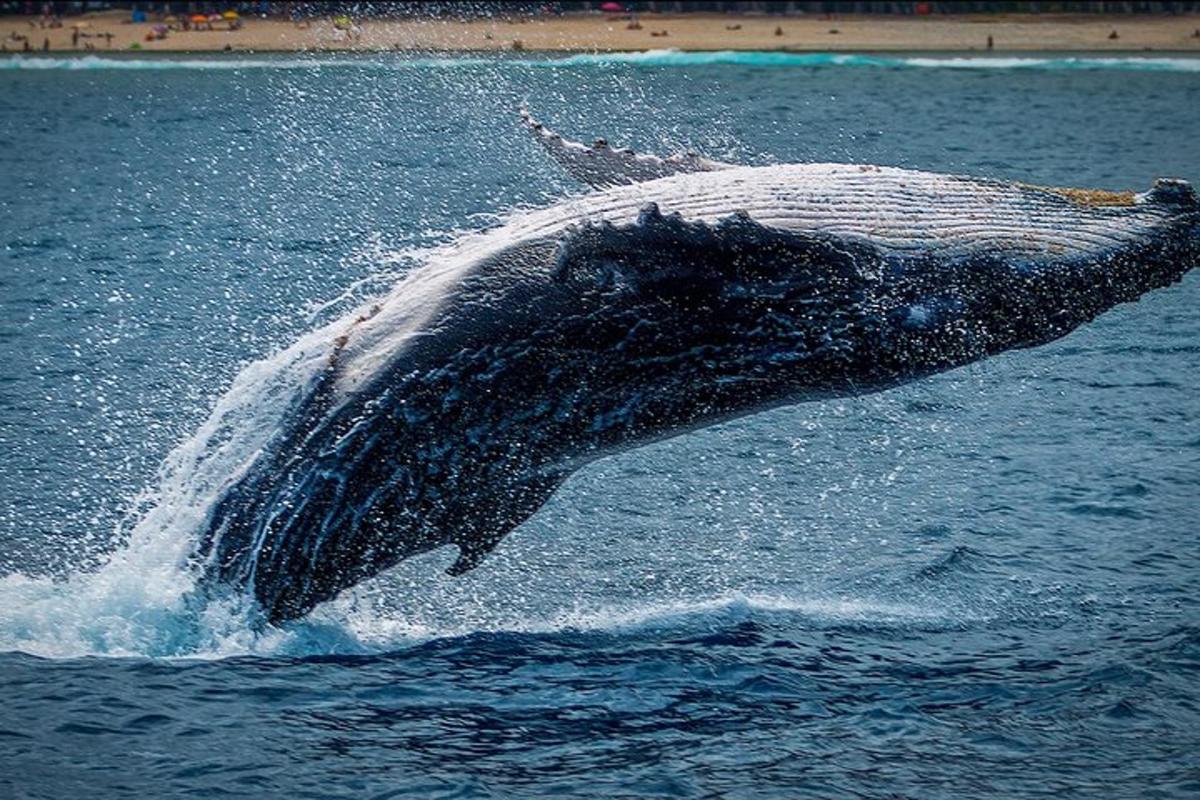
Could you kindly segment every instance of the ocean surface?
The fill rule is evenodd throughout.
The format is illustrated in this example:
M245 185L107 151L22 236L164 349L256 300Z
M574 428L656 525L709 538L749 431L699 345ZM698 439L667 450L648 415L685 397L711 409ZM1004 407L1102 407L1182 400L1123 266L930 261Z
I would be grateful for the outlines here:
M596 462L578 473L474 573L449 579L450 550L412 560L282 629L254 633L237 607L188 612L185 557L222 474L277 425L289 343L386 290L432 247L514 210L584 191L543 155L516 118L521 103L564 134L669 154L686 148L740 163L850 160L1071 186L1146 189L1158 175L1200 181L1200 61L1193 57L886 57L659 53L631 56L412 58L407 56L0 59L0 798L218 797L1159 798L1200 796L1200 274L1114 311L1053 345L1007 355L878 395L779 409Z

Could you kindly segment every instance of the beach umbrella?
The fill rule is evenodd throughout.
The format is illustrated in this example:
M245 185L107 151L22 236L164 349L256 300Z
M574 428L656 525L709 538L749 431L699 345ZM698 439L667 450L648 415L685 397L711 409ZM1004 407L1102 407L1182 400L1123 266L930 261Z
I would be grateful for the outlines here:
M227 10L221 15L224 19L229 20L235 20L239 18L238 12L234 10Z
M160 34L164 34L169 31L169 27L164 24L157 24L153 26L153 31Z
M169 24L178 22L179 20L177 16L172 14L165 17L164 21Z
M600 11L608 13L623 13L625 10L623 6L616 2L603 2L600 7Z
M197 24L203 24L208 22L208 17L202 14L195 14L190 17L191 22Z

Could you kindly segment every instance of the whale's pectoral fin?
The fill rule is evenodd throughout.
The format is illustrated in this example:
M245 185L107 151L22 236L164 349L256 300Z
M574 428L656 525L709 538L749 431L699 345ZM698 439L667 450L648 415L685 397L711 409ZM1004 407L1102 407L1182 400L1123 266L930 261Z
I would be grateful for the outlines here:
M520 112L523 121L543 147L572 177L597 188L636 183L681 173L705 172L732 168L734 165L708 159L691 152L663 158L655 155L637 153L630 149L610 147L604 139L597 139L592 146L568 140L533 118L523 107Z
M495 516L495 509L491 509L492 514L488 519L466 524L451 540L459 549L459 557L445 572L451 576L459 576L477 567L508 533L528 519L543 505L566 478L565 474L553 473L538 475L512 485L508 492L507 502L503 503L499 516Z

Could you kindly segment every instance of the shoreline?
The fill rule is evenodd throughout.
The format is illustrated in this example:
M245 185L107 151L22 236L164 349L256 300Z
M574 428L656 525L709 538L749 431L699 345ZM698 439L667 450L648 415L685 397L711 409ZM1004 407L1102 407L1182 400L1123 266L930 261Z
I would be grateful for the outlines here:
M0 17L0 40L6 54L74 55L238 53L242 54L391 52L426 53L632 53L649 51L865 54L929 53L1010 56L1035 52L1101 55L1200 55L1200 15L1170 16L1017 15L921 17L836 16L830 20L811 17L749 17L705 14L640 16L634 29L628 19L593 15L457 21L413 19L368 19L342 31L327 17L299 24L279 19L244 18L238 30L228 30L226 23L215 23L216 30L168 31L164 39L152 38L156 21L129 23L127 13L110 11L65 18L61 28L41 28L37 17Z
M1070 50L1064 49L1008 50L909 49L819 50L780 49L770 50L740 49L682 49L674 48L619 50L528 49L516 52L490 49L445 48L414 48L379 49L248 49L238 50L202 49L186 50L158 49L152 50L38 51L28 52L0 51L0 60L76 59L90 57L113 61L181 57L198 57L219 61L225 58L283 56L317 57L322 56L367 57L388 55L434 59L460 57L512 59L565 59L575 56L614 57L613 62L618 63L630 56L644 55L717 56L724 54L732 56L830 56L896 58L923 58L951 60L958 58L985 59L1036 59L1040 58L1138 60L1200 59L1200 51L1184 50L1125 51ZM638 63L631 59L625 63Z

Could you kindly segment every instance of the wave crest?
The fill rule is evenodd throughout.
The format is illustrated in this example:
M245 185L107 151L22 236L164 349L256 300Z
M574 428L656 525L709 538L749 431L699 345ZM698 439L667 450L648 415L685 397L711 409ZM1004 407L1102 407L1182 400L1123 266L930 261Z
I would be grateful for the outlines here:
M75 57L12 56L0 59L0 70L252 70L320 70L346 68L383 70L420 68L509 67L539 68L632 66L641 67L692 67L714 65L797 68L863 67L868 68L1062 71L1067 70L1108 71L1200 72L1200 57L1090 56L882 56L830 53L794 53L775 51L710 51L651 50L645 51L517 58L473 55L425 57L401 56L324 57L320 56L190 57L184 58L172 56L136 57L87 55Z

